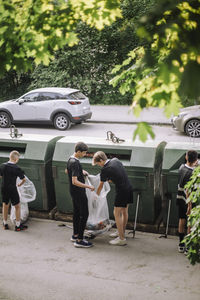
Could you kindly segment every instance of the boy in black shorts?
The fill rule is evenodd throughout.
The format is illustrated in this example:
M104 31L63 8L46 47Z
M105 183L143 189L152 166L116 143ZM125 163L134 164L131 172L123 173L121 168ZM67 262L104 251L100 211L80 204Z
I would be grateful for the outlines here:
M88 201L85 189L88 188L94 191L94 187L89 185L85 184L84 175L88 175L88 173L82 169L79 159L84 157L88 150L88 146L82 142L78 142L75 146L75 152L69 159L67 163L67 168L65 171L69 177L70 189L70 193L72 198L73 206L73 234L70 241L74 242L74 246L80 248L89 248L93 244L88 241L83 239L84 229L85 231L86 224L88 217Z
M184 238L185 234L185 227L187 219L187 211L189 210L190 204L186 204L187 198L187 192L184 187L190 179L191 176L194 168L197 166L198 158L198 154L197 152L193 150L189 150L186 154L186 164L181 165L179 169L179 181L178 186L177 201L178 211L179 223L178 228L179 238L179 242L178 251L181 253L185 252L185 244L182 242Z
M1 164L0 169L0 177L2 177L2 184L1 188L3 207L3 226L5 230L8 230L9 228L7 221L9 205L9 201L11 201L11 205L15 206L16 221L15 231L19 231L23 230L27 228L28 227L21 224L20 223L20 201L19 196L16 185L16 180L18 176L21 180L21 182L17 185L20 186L25 182L25 178L24 173L19 166L16 165L19 160L19 156L20 156L19 152L14 150L10 154L9 158L11 159L6 163Z
M97 165L102 167L100 178L100 183L97 189L97 195L99 195L103 187L104 182L109 181L114 182L115 186L116 193L114 205L114 214L118 232L118 237L108 242L113 245L120 245L118 246L126 245L125 231L128 218L128 204L133 202L133 189L126 172L124 167L120 161L116 158L111 159L109 160L104 152L99 151L94 154L93 159L93 165Z

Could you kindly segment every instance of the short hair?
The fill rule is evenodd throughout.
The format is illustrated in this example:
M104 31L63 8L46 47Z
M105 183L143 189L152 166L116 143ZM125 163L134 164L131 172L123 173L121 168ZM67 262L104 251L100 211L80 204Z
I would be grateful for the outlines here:
M10 159L15 160L19 158L20 157L20 153L18 151L14 150L11 152L10 153L10 157L9 155Z
M198 155L197 151L193 150L190 150L186 152L188 160L189 163L193 163L198 159Z
M93 160L92 164L95 165L97 164L95 163L102 161L100 160L106 161L107 160L107 156L106 155L103 151L99 151L95 153L93 157Z
M88 151L88 147L85 143L81 142L78 142L75 146L75 152L81 151L80 152Z

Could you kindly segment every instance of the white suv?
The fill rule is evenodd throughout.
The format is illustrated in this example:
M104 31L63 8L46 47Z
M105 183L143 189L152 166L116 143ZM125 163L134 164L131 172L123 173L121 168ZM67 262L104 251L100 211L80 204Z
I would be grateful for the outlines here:
M31 124L35 123L42 124L53 124L55 128L61 130L65 130L70 128L71 123L79 124L84 121L91 118L92 113L90 107L89 99L77 89L50 87L33 90L29 92L17 99L6 101L0 103L0 127L5 128L10 127L11 123Z

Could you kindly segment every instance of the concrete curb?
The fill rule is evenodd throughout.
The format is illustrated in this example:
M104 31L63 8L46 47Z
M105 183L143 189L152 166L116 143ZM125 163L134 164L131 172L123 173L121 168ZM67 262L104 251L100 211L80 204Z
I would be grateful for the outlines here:
M141 122L144 122L149 124L150 125L167 126L171 126L173 125L169 123L159 122L155 122L139 121L114 121L92 120L87 120L86 123L97 123L114 124L120 124L131 125L135 125Z

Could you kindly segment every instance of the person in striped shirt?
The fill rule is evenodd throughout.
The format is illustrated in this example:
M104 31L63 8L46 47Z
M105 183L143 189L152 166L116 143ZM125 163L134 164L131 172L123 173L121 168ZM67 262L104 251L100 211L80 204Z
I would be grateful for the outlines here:
M188 205L186 202L187 200L187 192L185 188L185 186L190 179L191 176L194 168L197 166L198 160L198 153L194 150L188 150L185 157L186 159L186 163L181 165L179 169L179 174L178 189L176 203L178 207L178 214L179 222L178 226L179 242L178 251L181 253L185 252L185 245L183 242L185 234L185 228L187 219L187 215Z

